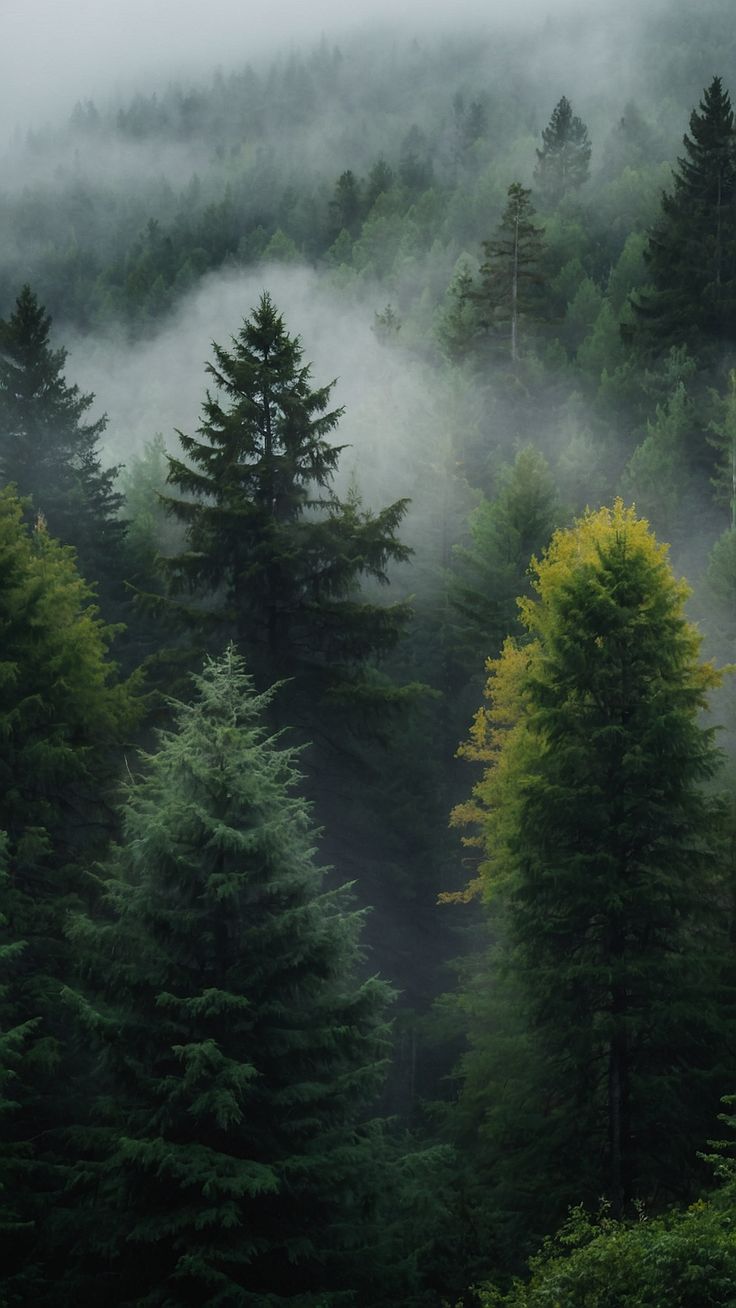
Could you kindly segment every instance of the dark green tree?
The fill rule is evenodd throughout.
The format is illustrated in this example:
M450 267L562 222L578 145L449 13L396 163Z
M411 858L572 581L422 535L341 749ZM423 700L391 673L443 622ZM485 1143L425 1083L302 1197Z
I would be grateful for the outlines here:
M646 257L652 289L633 299L642 344L656 354L674 345L685 345L702 360L716 357L731 340L733 319L736 308L736 150L734 140L734 111L720 77L715 77L704 93L698 109L690 115L690 134L683 137L684 155L678 159L672 191L663 195L660 218L651 232Z
M390 191L395 184L396 179L394 172L385 160L381 156L371 170L368 176L365 193L365 209L368 213L380 197Z
M208 599L210 619L216 618L247 653L254 675L264 683L275 675L297 678L296 692L314 705L350 695L366 703L386 700L391 691L370 665L373 658L395 646L409 613L406 604L383 606L360 595L361 578L386 584L388 564L409 557L396 533L408 503L403 499L374 514L363 510L356 494L341 502L331 489L341 450L326 439L338 424L342 409L328 409L332 384L314 389L299 339L289 335L268 294L264 294L228 351L214 345L215 362L206 366L219 394L207 393L198 439L179 433L187 461L170 458L168 481L187 498L165 498L166 507L187 527L187 550L165 561L174 595L189 591Z
M452 362L458 364L470 356L480 334L479 309L473 298L474 282L471 268L467 260L463 260L458 267L447 290L444 303L438 314L435 333L443 353Z
M532 555L542 553L563 515L554 482L545 459L537 450L529 446L519 451L513 464L505 467L499 475L498 492L493 499L483 499L470 516L471 546L455 548L449 594L456 616L454 639L461 662L468 671L480 674L488 658L497 656L508 634L521 634L516 598L529 590L528 575Z
M480 269L480 286L471 294L478 306L481 325L510 357L514 365L521 355L524 333L529 334L544 315L544 278L541 269L544 230L533 222L535 211L531 203L531 192L516 181L508 189L508 202L495 237L482 243L486 258Z
M107 424L106 415L92 422L85 419L95 397L67 383L63 372L67 355L65 349L52 349L49 340L51 320L27 284L19 295L9 320L0 322L0 485L14 484L20 496L30 497L30 512L42 514L52 535L76 548L82 572L91 579L105 578L110 570L110 561L118 558L125 530L118 514L123 499L114 486L117 469L102 467L98 445Z
M708 438L717 451L713 482L717 501L727 509L729 516L731 529L736 528L736 370L731 370L728 377L728 392L724 397L714 396L719 411L718 416L711 424L712 437Z
M362 915L349 908L346 888L327 891L313 854L316 837L306 803L295 794L297 754L266 732L265 713L272 691L258 697L233 647L195 678L195 702L175 705L176 729L163 734L142 778L131 782L120 844L106 871L107 921L78 920L72 935L91 981L84 996L69 994L86 1029L103 1047L95 1130L89 1164L100 1179L90 1216L92 1239L103 1256L105 1298L133 1305L323 1305L352 1302L376 1184L378 1137L364 1116L382 1081L388 1044L386 1008L392 992L377 978L356 981Z
M13 1141L13 1120L21 1105L17 1097L23 1081L23 1063L37 1019L18 1021L15 1003L14 984L26 942L18 938L7 938L8 920L0 908L0 1138L2 1145L0 1152L0 1246L5 1249L20 1240L24 1243L33 1230L33 1220L26 1203L23 1184L24 1163L27 1152L23 1145ZM4 1308L12 1301L31 1300L34 1292L35 1268L30 1259L22 1266L13 1268L8 1259L4 1263L3 1285L0 1289L0 1305ZM7 841L4 833L0 832L0 905L6 904L8 896Z
M556 206L568 193L579 189L587 179L589 171L591 148L587 127L579 117L573 114L570 102L563 96L553 110L548 126L542 132L542 148L536 150L537 162L534 172L534 181L545 203L551 207Z
M355 238L358 231L363 212L363 200L359 181L350 169L341 174L336 183L333 196L329 203L330 221L333 237L337 236L343 229Z
M103 851L112 827L108 793L117 780L118 748L134 725L137 713L132 687L115 683L114 666L107 657L113 631L100 620L89 588L76 571L72 551L51 539L42 525L32 530L23 522L23 506L8 489L0 492L0 709L0 827L7 835L7 874L0 877L0 959L11 957L14 963L0 1007L0 1028L12 1047L17 1042L12 1033L26 1033L22 1060L11 1070L15 1109L3 1123L3 1150L19 1162L13 1189L26 1224L20 1232L4 1231L2 1254L4 1276L30 1263L42 1242L29 1223L47 1220L59 1142L56 1133L74 1096L81 1064L70 1059L67 1048L68 1023L59 1001L60 986L69 978L70 956L64 933L65 915L82 902L84 869Z

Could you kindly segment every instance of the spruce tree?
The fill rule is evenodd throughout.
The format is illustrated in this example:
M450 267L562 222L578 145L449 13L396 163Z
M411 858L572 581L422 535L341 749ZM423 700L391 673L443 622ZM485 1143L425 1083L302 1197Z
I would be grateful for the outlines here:
M19 295L9 320L0 322L0 485L14 484L19 495L30 498L30 513L42 514L52 535L76 548L83 574L91 579L109 580L111 562L119 555L125 528L117 515L123 498L113 489L117 468L102 468L98 445L107 424L106 416L90 422L86 415L95 397L66 382L64 373L67 351L50 347L51 320L28 284Z
M187 550L165 561L174 597L188 591L205 603L193 616L237 639L261 685L275 676L296 678L295 693L306 708L348 701L375 706L396 694L375 672L374 660L395 646L409 615L407 604L388 606L366 600L359 591L362 579L387 584L387 566L411 554L396 535L408 503L402 499L374 514L363 509L355 493L341 502L331 488L342 449L326 439L338 424L343 410L328 408L333 383L314 389L299 339L291 336L266 292L232 343L231 352L214 345L215 362L206 365L219 393L207 392L198 438L179 433L187 461L170 458L168 480L185 498L165 497L166 508L187 527Z
M646 257L652 289L633 299L642 347L655 354L675 345L686 345L702 362L718 361L724 346L730 343L736 302L736 149L734 143L734 112L721 78L716 76L704 93L698 109L690 115L690 134L683 137L684 155L678 159L672 192L663 194L661 216L651 232Z
M563 96L553 110L548 126L542 132L542 148L537 150L537 162L534 173L534 180L545 203L551 207L555 206L570 192L579 189L588 177L591 152L588 129L580 118L573 114L570 102Z
M694 1151L705 1138L718 1099L723 1037L718 975L719 947L725 947L720 898L719 806L705 791L719 763L711 732L698 718L718 674L698 658L700 637L683 613L688 588L676 579L646 524L620 503L586 516L571 530L557 533L535 572L535 598L521 601L528 644L508 643L491 670L488 692L492 707L479 713L467 754L489 765L471 803L458 810L455 820L479 824L483 859L478 882L495 904L493 919L504 964L500 983L526 1020L520 1031L527 1052L505 1057L492 1076L506 1108L492 1102L484 1140L496 1149L495 1186L503 1181L506 1213L530 1207L540 1223L540 1175L559 1203L608 1197L617 1215L630 1199L686 1193L693 1182ZM522 1070L515 1124L507 1084L514 1084L514 1060ZM478 1096L478 1069L471 1054L466 1069L469 1091ZM494 1029L488 1028L478 1055L487 1067Z
M530 190L515 182L509 187L507 204L496 235L483 243L485 260L480 269L480 286L470 296L478 305L481 324L493 339L499 343L504 354L509 353L512 363L517 362L521 354L525 330L529 335L544 316L544 279L541 269L544 230L535 224Z
M68 994L85 1026L102 1047L96 1125L89 1166L99 1174L91 1227L112 1301L140 1305L325 1305L351 1302L357 1259L372 1202L374 1141L364 1114L381 1083L387 1046L386 1006L391 991L378 979L355 980L362 915L349 909L344 888L327 892L313 854L316 837L306 803L295 793L297 755L262 725L272 691L258 696L233 647L196 677L194 703L174 705L176 724L129 789L121 842L106 870L107 921L78 920L73 937L89 979L85 995Z

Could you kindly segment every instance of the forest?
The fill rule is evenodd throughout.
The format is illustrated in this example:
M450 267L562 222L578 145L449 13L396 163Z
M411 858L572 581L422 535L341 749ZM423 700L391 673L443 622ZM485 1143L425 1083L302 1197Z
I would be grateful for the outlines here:
M250 54L234 42L230 64L76 95L68 104L37 102L0 148L0 1308L732 1308L736 1303L736 98L736 33L726 0L659 2L459 21L453 31L378 23Z

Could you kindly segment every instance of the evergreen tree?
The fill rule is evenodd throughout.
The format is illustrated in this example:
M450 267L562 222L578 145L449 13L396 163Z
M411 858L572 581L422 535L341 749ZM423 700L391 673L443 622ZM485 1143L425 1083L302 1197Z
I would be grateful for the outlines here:
M693 406L688 396L684 382L679 381L666 401L657 405L654 421L647 421L645 437L627 464L622 480L622 491L636 503L638 510L649 518L657 529L672 538L681 522L680 504L687 487L688 460L687 453L688 440L693 426Z
M548 126L542 132L542 148L536 150L537 162L534 173L534 180L546 204L554 208L569 192L579 189L588 178L591 150L587 127L579 117L573 114L570 102L563 96L553 110Z
M13 985L26 942L17 938L2 940L9 923L4 913L0 910L0 1137L2 1144L0 1155L0 1245L7 1247L28 1235L33 1229L32 1219L22 1193L24 1150L22 1144L10 1143L15 1115L21 1106L18 1100L18 1087L22 1080L23 1060L37 1021L33 1019L18 1022L14 1002ZM30 1262L14 1270L7 1260L4 1265L3 1283L0 1287L0 1305L4 1308L9 1304L11 1293L14 1301L31 1301L35 1270ZM7 841L4 833L0 832L0 904L4 904L8 896Z
M4 633L0 662L0 825L7 835L7 876L0 877L0 959L13 958L13 970L0 1005L0 1027L12 1048L18 1033L26 1031L23 1059L12 1071L15 1109L4 1123L3 1149L20 1159L13 1186L25 1223L22 1232L4 1231L2 1260L6 1276L30 1261L40 1242L28 1223L46 1219L59 1140L54 1134L77 1090L66 1049L67 1025L59 1001L60 986L69 978L70 956L63 929L67 912L81 903L83 868L102 852L112 826L105 793L118 778L113 746L123 741L138 715L131 685L114 684L114 667L106 656L113 631L98 618L90 590L77 573L71 552L50 538L42 525L32 531L22 522L22 504L7 490L0 492L0 629Z
M519 632L517 597L527 590L527 575L531 557L546 546L561 517L561 511L554 484L545 458L531 446L519 451L513 464L501 470L497 495L493 500L483 499L470 516L471 547L455 547L449 597L457 615L455 638L461 660L468 670L480 673L489 657L496 657L507 634Z
M176 727L161 736L159 752L147 760L146 776L132 782L124 816L123 839L107 870L108 921L77 920L73 938L91 979L86 996L72 996L82 1021L104 1049L91 1164L100 1178L92 1216L92 1238L104 1256L106 1299L138 1305L325 1305L349 1302L370 1213L378 1139L364 1115L382 1080L387 1043L385 1012L391 991L379 979L355 980L362 915L347 908L346 888L326 892L314 855L315 836L307 806L295 793L297 754L266 733L263 721L272 692L258 696L232 647L195 679L195 702L175 705Z
M704 93L699 108L690 115L690 134L683 137L685 154L679 158L672 191L663 195L660 217L650 235L646 257L652 289L633 300L643 345L654 352L683 343L702 359L714 358L732 338L732 325L736 304L736 149L734 143L734 111L720 77L715 77Z
M502 343L504 353L508 350L513 364L520 358L523 330L528 330L543 317L543 299L544 279L540 267L544 248L543 241L544 229L536 226L533 220L535 211L531 203L531 192L516 181L508 189L508 202L495 237L483 243L486 258L480 269L480 287L471 295L479 306L481 325Z
M394 172L385 160L381 156L370 171L366 185L365 198L365 210L367 214L379 198L391 190L396 181Z
M78 386L67 384L63 371L68 353L63 349L52 350L49 339L51 320L27 284L19 295L9 320L0 322L0 484L14 484L20 496L30 497L32 513L42 513L52 535L76 548L83 573L91 579L106 578L112 561L118 557L125 529L117 514L123 497L113 489L117 468L103 469L97 444L107 424L106 415L94 421L85 420L95 396L81 393Z
M208 599L208 620L217 619L246 651L257 679L297 676L300 702L326 709L326 699L343 700L348 695L367 704L385 702L392 692L370 667L370 659L394 647L409 614L406 604L385 606L363 599L358 588L362 578L387 583L386 567L411 553L395 535L408 503L402 499L375 514L363 510L356 494L341 502L331 489L341 450L327 441L343 411L328 409L331 385L313 389L299 340L289 335L268 294L264 294L249 320L245 320L231 352L215 345L215 362L206 368L224 398L207 392L198 439L179 433L188 462L170 458L168 479L186 498L165 498L166 508L187 526L187 550L165 561L174 596L187 589Z
M719 400L720 415L711 425L712 436L710 442L716 448L717 460L713 482L717 501L726 507L729 513L731 530L736 529L736 370L731 370L728 377L729 389L725 397Z
M470 355L479 333L479 312L473 298L473 275L468 261L464 258L459 264L447 291L444 304L437 317L436 335L443 352L452 363L460 363Z
M529 644L508 643L492 667L488 691L492 706L477 716L468 755L489 765L471 803L458 810L455 821L478 823L484 856L478 884L493 896L495 931L503 937L504 981L516 1011L526 1013L525 1051L504 1058L505 1106L491 1102L485 1134L498 1165L491 1187L503 1176L506 1213L529 1206L540 1224L540 1177L559 1203L608 1197L617 1216L632 1197L687 1193L693 1174L692 1153L706 1134L721 1064L717 973L720 943L719 806L702 789L718 765L711 732L698 721L708 689L719 681L712 666L698 662L699 636L682 612L688 589L675 579L648 526L620 503L588 515L569 531L558 532L535 572L535 597L520 604ZM465 1070L469 1089L478 1096L478 1069L472 1052ZM489 1031L477 1056L488 1060Z
M341 174L336 183L333 197L329 202L330 217L333 239L344 229L352 236L356 236L363 213L363 203L359 181L350 169Z

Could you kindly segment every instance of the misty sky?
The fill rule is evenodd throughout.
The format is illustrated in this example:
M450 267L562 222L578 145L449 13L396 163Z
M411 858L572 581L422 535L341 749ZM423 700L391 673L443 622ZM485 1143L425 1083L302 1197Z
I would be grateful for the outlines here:
M271 51L318 41L321 33L336 39L350 27L400 19L413 33L481 24L487 27L543 18L549 8L557 17L564 8L587 13L599 0L516 0L512 6L500 0L456 0L452 7L434 0L403 0L400 7L392 0L362 0L348 6L341 0L274 0L257 4L250 0L125 0L0 0L0 138L8 139L14 130L58 116L65 120L75 101L93 97L101 101L136 84L149 92L177 74L206 76L215 66L235 67Z

